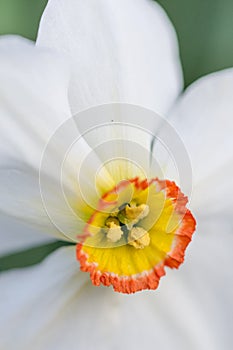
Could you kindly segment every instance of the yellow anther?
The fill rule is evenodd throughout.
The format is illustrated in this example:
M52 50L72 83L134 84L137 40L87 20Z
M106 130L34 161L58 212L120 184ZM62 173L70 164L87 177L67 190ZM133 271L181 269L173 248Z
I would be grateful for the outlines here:
M134 248L138 249L142 249L149 245L150 243L150 237L148 232L142 228L140 227L133 227L128 236L128 244L133 246Z
M106 221L105 220L105 225L110 228L112 224L114 224L118 226L120 226L119 220L115 217L108 217Z
M138 206L132 206L132 207L128 205L125 207L125 211L126 217L128 220L136 220L134 219L140 220L147 216L149 212L149 206L145 204L142 204Z
M141 220L147 216L149 212L149 206L145 204L142 204L138 206L131 206L127 205L125 208L125 216L127 220L127 222L126 224L128 229L130 230L136 224Z
M121 229L119 222L116 218L112 217L109 217L106 221L105 225L109 228L107 232L107 236L108 240L114 243L120 240L123 234L123 232Z
M115 211L117 212L113 212L108 215L111 217L117 217L117 216L119 212L120 211Z

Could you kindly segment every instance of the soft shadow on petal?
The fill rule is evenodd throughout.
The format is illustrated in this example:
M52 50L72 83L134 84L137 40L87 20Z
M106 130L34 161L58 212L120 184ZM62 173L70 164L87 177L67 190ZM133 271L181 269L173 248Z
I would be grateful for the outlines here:
M127 296L114 293L110 288L93 287L88 280L88 274L78 272L78 265L74 258L74 247L60 249L49 257L41 264L36 267L3 274L0 281L2 295L1 302L3 323L0 328L2 333L0 338L6 349L13 350L16 342L19 350L32 347L36 350L41 348L61 350L67 347L72 350L79 348L92 349L115 349L123 347L138 349L155 346L160 349L167 350L171 349L183 350L230 349L232 342L232 333L230 327L230 321L232 305L232 271L229 266L233 263L231 251L232 237L224 234L213 233L211 239L203 236L199 233L193 243L192 252L185 265L178 271L169 271L158 290L154 292L144 292Z
M30 248L33 246L45 244L55 240L50 237L43 235L39 232L35 228L29 227L21 222L6 215L0 213L0 242L1 240L0 249L0 256L10 254L21 250Z
M40 234L44 233L45 235L44 239L46 239L46 235L54 236L57 238L66 240L70 238L65 235L69 230L74 230L79 231L81 223L76 220L71 210L67 205L65 201L57 191L58 186L51 179L46 178L47 191L46 194L46 203L43 203L41 195L41 190L39 186L39 177L38 173L28 166L15 164L14 168L8 168L0 169L0 185L1 191L0 212L4 213L10 216L13 220L17 219L28 226L27 230L35 228ZM15 230L14 238L16 242L21 240L21 231L19 225L19 231ZM7 231L3 240L8 240Z
M162 176L161 171L158 166L156 170L152 171L151 152L150 148L154 133L161 127L166 120L155 112L146 108L126 103L110 103L87 109L77 114L74 118L81 133L89 145L93 149L114 179L116 183L125 179L129 179L138 176L142 178L148 178L158 176ZM152 167L155 168L155 163Z
M0 278L2 287L1 290L2 303L1 308L1 333L0 348L9 349L15 349L17 343L17 349L29 349L36 346L35 341L38 336L46 334L49 329L56 319L63 318L63 310L66 305L83 286L88 279L88 275L79 272L79 266L75 259L75 247L69 247L60 249L46 259L46 260L36 267L12 271L8 273L3 273ZM16 333L14 337L10 336L10 332ZM24 319L26 323L22 325Z
M72 72L72 79L70 89L70 101L73 114L87 107L112 102L125 102L144 106L165 114L182 89L182 77L176 36L173 28L167 16L160 6L153 1L143 0L114 0L110 1L80 0L67 1L63 0L49 1L41 20L37 41L37 45L59 49L69 55L73 61Z
M232 197L233 175L233 140L232 136L233 124L232 114L233 106L232 92L233 80L233 69L228 69L207 76L200 79L189 87L182 97L178 101L174 109L171 114L171 122L183 140L191 160L194 178L192 183L194 184L192 202L192 206L201 217L212 215L216 217L220 220L222 216L230 218L232 214L233 196Z

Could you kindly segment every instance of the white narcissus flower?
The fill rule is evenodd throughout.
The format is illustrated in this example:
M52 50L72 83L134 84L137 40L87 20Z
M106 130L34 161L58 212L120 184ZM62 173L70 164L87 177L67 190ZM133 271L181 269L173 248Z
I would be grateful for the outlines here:
M2 213L12 217L13 223L3 217L12 237L8 240L5 230L1 230L2 251L15 250L39 241L39 231L67 240L74 240L74 230L86 232L94 213L84 211L82 219L88 220L88 226L68 211L57 190L60 183L59 158L78 132L70 117L86 108L110 102L124 102L143 106L168 116L171 123L183 140L191 159L194 179L192 206L198 223L198 229L185 265L177 272L169 271L156 292L145 291L129 295L115 293L112 288L93 287L88 273L79 271L75 246L62 247L37 266L3 273L0 279L1 300L0 349L107 349L153 347L160 349L231 349L232 337L230 328L232 301L232 237L231 233L233 151L232 144L232 95L233 70L228 70L213 74L199 80L178 97L182 87L182 81L175 35L167 17L156 3L142 0L114 1L77 1L51 0L43 15L36 47L26 40L10 37L0 39L0 64L1 161L1 194L0 209ZM78 205L83 203L80 194L91 200L95 189L91 180L98 168L97 188L104 199L109 198L112 187L120 180L120 173L113 167L101 167L102 153L95 150L99 158L92 151L93 139L87 135L82 137L66 159L63 176L64 188L72 203L79 198ZM134 227L141 229L148 215L142 199L143 189L136 194L131 180L124 188L130 188L133 199L128 208L110 207L117 214L104 216L105 221L111 219L105 230L119 226L118 231L107 231L111 244L119 241L120 235L132 236L132 218L127 210L134 212L134 202L146 217L133 221ZM130 130L126 140L145 146L143 133ZM144 288L145 284L122 285L119 277L115 289L125 292ZM167 182L168 189L172 186L172 199L162 197L162 202L168 210L173 207L176 188ZM126 178L139 175L135 168L121 164ZM147 242L136 239L136 244L144 245L141 250L127 244L127 248L135 252L146 252ZM73 180L75 169L81 169L81 190ZM163 193L158 186L162 183L155 182L158 192L152 194L159 204ZM173 215L174 225L180 227L184 221ZM111 140L103 130L94 137ZM22 222L30 224L34 231L25 232ZM166 238L163 248L168 255L171 247ZM41 165L42 194L38 181L38 170ZM166 225L172 214L162 212ZM61 227L66 236L54 226L50 219ZM189 215L191 231L189 235L193 232L194 222ZM129 226L121 235L122 223ZM159 257L163 264L167 258L166 254ZM158 281L153 279L151 288L156 287ZM129 116L125 115L124 123L129 122ZM91 162L84 162L91 153ZM120 273L129 267L120 266ZM107 275L101 282L108 284ZM184 248L178 258L183 259ZM89 244L82 249L93 249ZM46 202L46 212L41 199ZM113 253L104 262L112 259ZM41 235L41 242L47 239ZM127 148L127 158L131 155ZM149 239L153 241L153 231ZM149 209L153 206L148 200Z

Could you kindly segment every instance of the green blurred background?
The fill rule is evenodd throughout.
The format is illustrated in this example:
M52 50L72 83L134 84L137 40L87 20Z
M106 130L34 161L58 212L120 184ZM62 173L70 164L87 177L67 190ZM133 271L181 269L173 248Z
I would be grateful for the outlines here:
M165 8L175 27L178 35L183 66L186 86L202 75L224 68L233 66L233 46L232 42L233 26L233 0L159 0L158 2ZM26 37L35 41L40 18L48 0L0 0L0 34L18 34ZM21 267L34 264L40 261L47 255L64 244L63 242L56 242L45 246L35 247L24 252L21 252L0 258L0 271L16 267Z
M227 67L233 66L233 46L232 42L233 28L233 0L159 0L158 2L164 7L171 19L177 31L180 45L181 55L184 71L186 86L199 77L208 73ZM0 0L0 34L18 34L26 37L35 40L40 17L48 0Z

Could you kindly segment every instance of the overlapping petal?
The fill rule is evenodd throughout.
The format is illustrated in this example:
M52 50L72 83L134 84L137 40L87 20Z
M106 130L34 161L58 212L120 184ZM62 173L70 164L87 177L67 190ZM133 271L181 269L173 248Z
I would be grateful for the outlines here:
M0 144L0 152L1 158L0 162L1 192L1 211L25 220L31 215L33 205L31 201L33 197L30 192L37 193L37 209L40 205L40 212L35 217L38 223L43 211L40 204L40 197L38 191L38 172L42 151L58 124L64 121L70 115L67 97L67 90L69 75L68 65L62 56L48 49L35 48L34 44L28 40L12 36L7 36L0 39L0 53L1 58L0 71L1 82L0 93L0 113L1 117ZM33 243L46 242L46 237L36 238L31 227L31 235L26 233L29 229L18 223L11 225L7 224L7 218L2 215L1 226L1 234L4 238L6 247L4 251L13 250L21 248L25 237L27 241L25 247ZM12 226L18 227L12 231ZM23 229L25 234L20 234Z
M72 229L76 234L82 230L82 222L70 207L71 202L79 202L79 191L77 183L76 173L83 158L91 149L81 137L74 120L71 117L67 96L69 76L68 64L63 56L50 49L37 48L34 44L25 39L14 37L5 37L0 39L0 51L1 55L0 74L1 83L0 92L0 111L1 119L0 142L0 182L1 194L0 211L34 226L47 233L53 233L59 238L66 238L63 233ZM99 166L100 163L93 153L92 161L81 174L83 179L88 182L88 175ZM65 156L70 146L79 139L69 156ZM69 193L70 203L65 201ZM20 240L20 234L14 240ZM7 241L7 232L5 237Z

